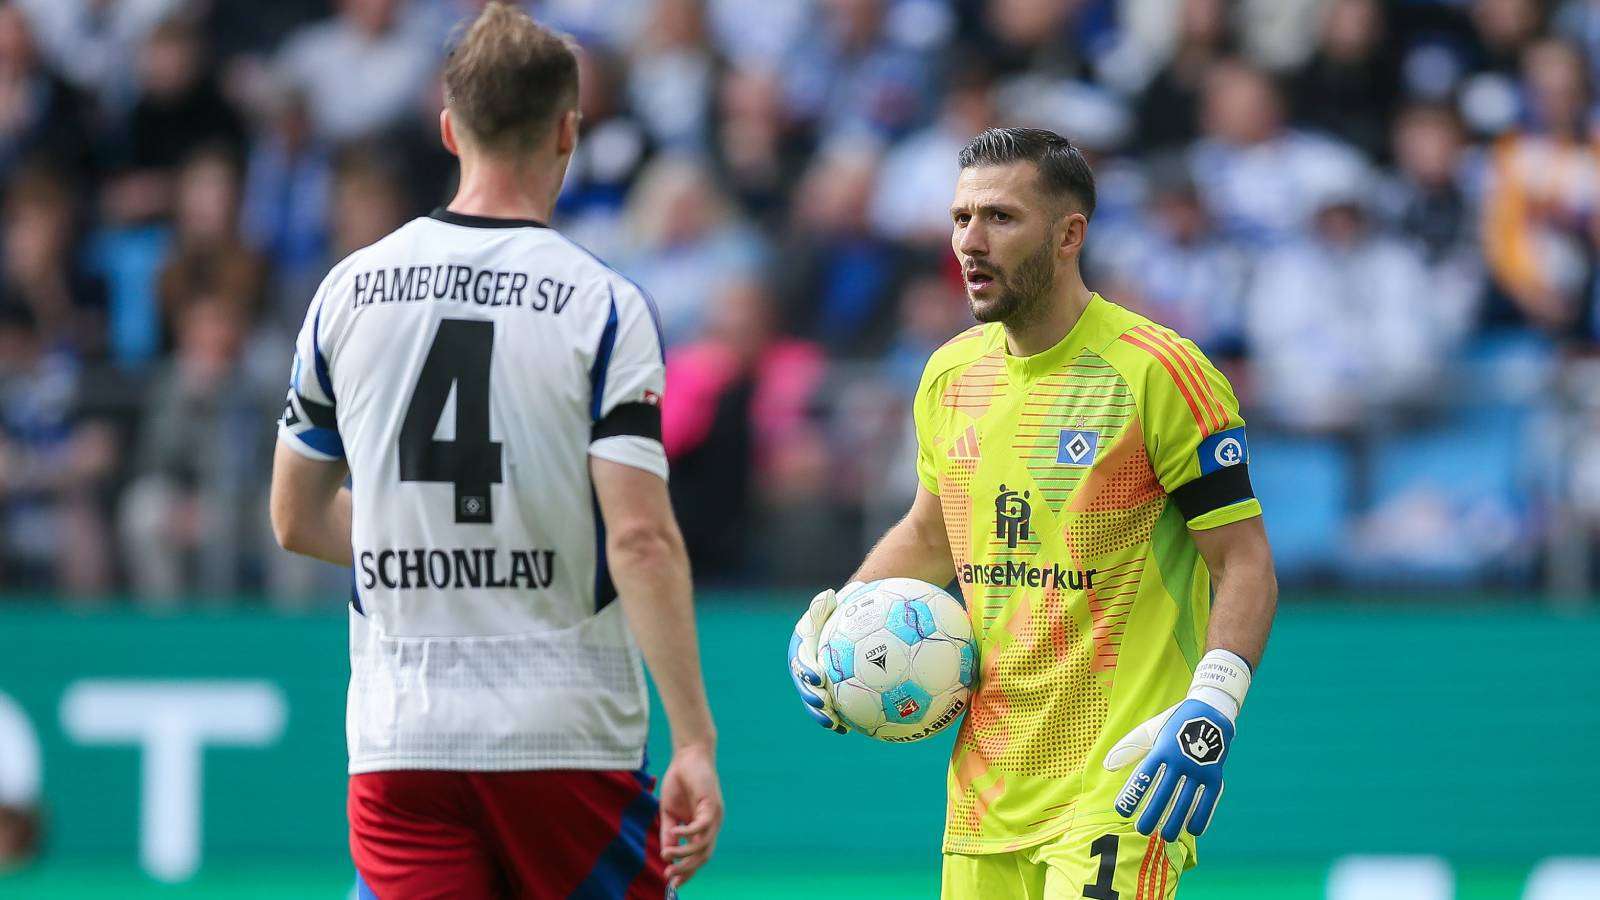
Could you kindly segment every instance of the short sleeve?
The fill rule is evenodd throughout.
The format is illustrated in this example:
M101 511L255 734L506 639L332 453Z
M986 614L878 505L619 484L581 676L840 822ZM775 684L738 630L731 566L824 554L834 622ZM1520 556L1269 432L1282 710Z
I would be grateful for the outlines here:
M304 456L321 461L344 460L345 453L337 422L335 393L328 359L324 351L327 324L322 316L326 298L333 275L318 291L296 340L288 393L279 424L279 439L288 446Z
M645 292L630 284L611 286L609 312L598 341L591 370L591 435L589 455L649 471L665 479L669 472L661 438L661 411L665 380L663 345L653 306Z
M929 374L925 373L913 404L914 427L917 446L916 468L919 481L924 488L936 495L940 494L939 475L933 442L934 425L933 421L937 408Z
M1141 401L1146 432L1146 445L1159 482L1176 503L1191 529L1205 530L1262 514L1249 479L1249 444L1237 401L1229 383L1193 343L1165 329L1148 326L1133 329L1121 338L1152 357Z

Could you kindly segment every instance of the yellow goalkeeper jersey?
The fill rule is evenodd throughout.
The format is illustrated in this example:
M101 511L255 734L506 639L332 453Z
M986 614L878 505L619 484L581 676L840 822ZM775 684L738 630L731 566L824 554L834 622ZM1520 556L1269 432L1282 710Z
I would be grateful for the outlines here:
M1109 748L1134 726L1184 697L1203 648L1210 606L1209 574L1188 531L1215 527L1261 514L1248 479L1249 452L1242 418L1229 384L1191 342L1095 294L1073 330L1057 346L1031 357L1011 356L1000 324L974 326L932 354L915 400L919 478L927 489L939 495L955 567L979 644L980 676L949 765L945 850L971 854L1009 851L1039 843L1073 828L1120 821L1112 805L1127 773L1107 773L1101 764Z

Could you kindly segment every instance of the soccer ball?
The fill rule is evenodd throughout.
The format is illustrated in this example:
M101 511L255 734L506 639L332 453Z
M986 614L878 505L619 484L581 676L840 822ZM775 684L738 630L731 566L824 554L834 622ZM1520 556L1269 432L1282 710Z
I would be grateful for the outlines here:
M889 578L868 583L838 598L839 606L824 625L819 637L819 663L836 712L847 726L879 740L905 743L924 739L955 723L967 708L976 667L976 647L968 614L960 602L938 587L912 578Z

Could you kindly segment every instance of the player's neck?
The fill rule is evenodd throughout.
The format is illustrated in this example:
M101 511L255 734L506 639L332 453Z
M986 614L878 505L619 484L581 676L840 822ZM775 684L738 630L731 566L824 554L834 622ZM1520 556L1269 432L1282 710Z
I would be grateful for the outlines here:
M495 218L535 220L546 224L550 223L564 168L550 165L540 167L492 165L463 166L460 186L446 209L460 214Z
M1093 295L1080 279L1075 277L1058 289L1038 316L1014 326L1008 323L1004 326L1009 354L1022 357L1037 355L1055 346L1068 335L1081 318Z

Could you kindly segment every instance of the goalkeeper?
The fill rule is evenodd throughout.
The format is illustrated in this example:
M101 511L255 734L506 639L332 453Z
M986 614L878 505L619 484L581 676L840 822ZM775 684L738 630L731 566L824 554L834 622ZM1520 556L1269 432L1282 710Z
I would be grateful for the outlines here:
M950 762L942 883L945 898L1090 898L1096 900L1172 898L1217 805L1237 719L1276 610L1276 576L1251 483L1245 427L1229 384L1190 341L1087 290L1078 267L1096 197L1092 172L1076 148L1050 131L992 128L963 148L952 214L952 242L977 324L932 354L914 403L920 486L909 514L880 540L853 578L862 581L904 575L940 585L959 580L980 649L980 676ZM831 589L813 600L790 641L790 669L809 713L830 730L849 730L829 704L816 661L817 634L836 604Z

